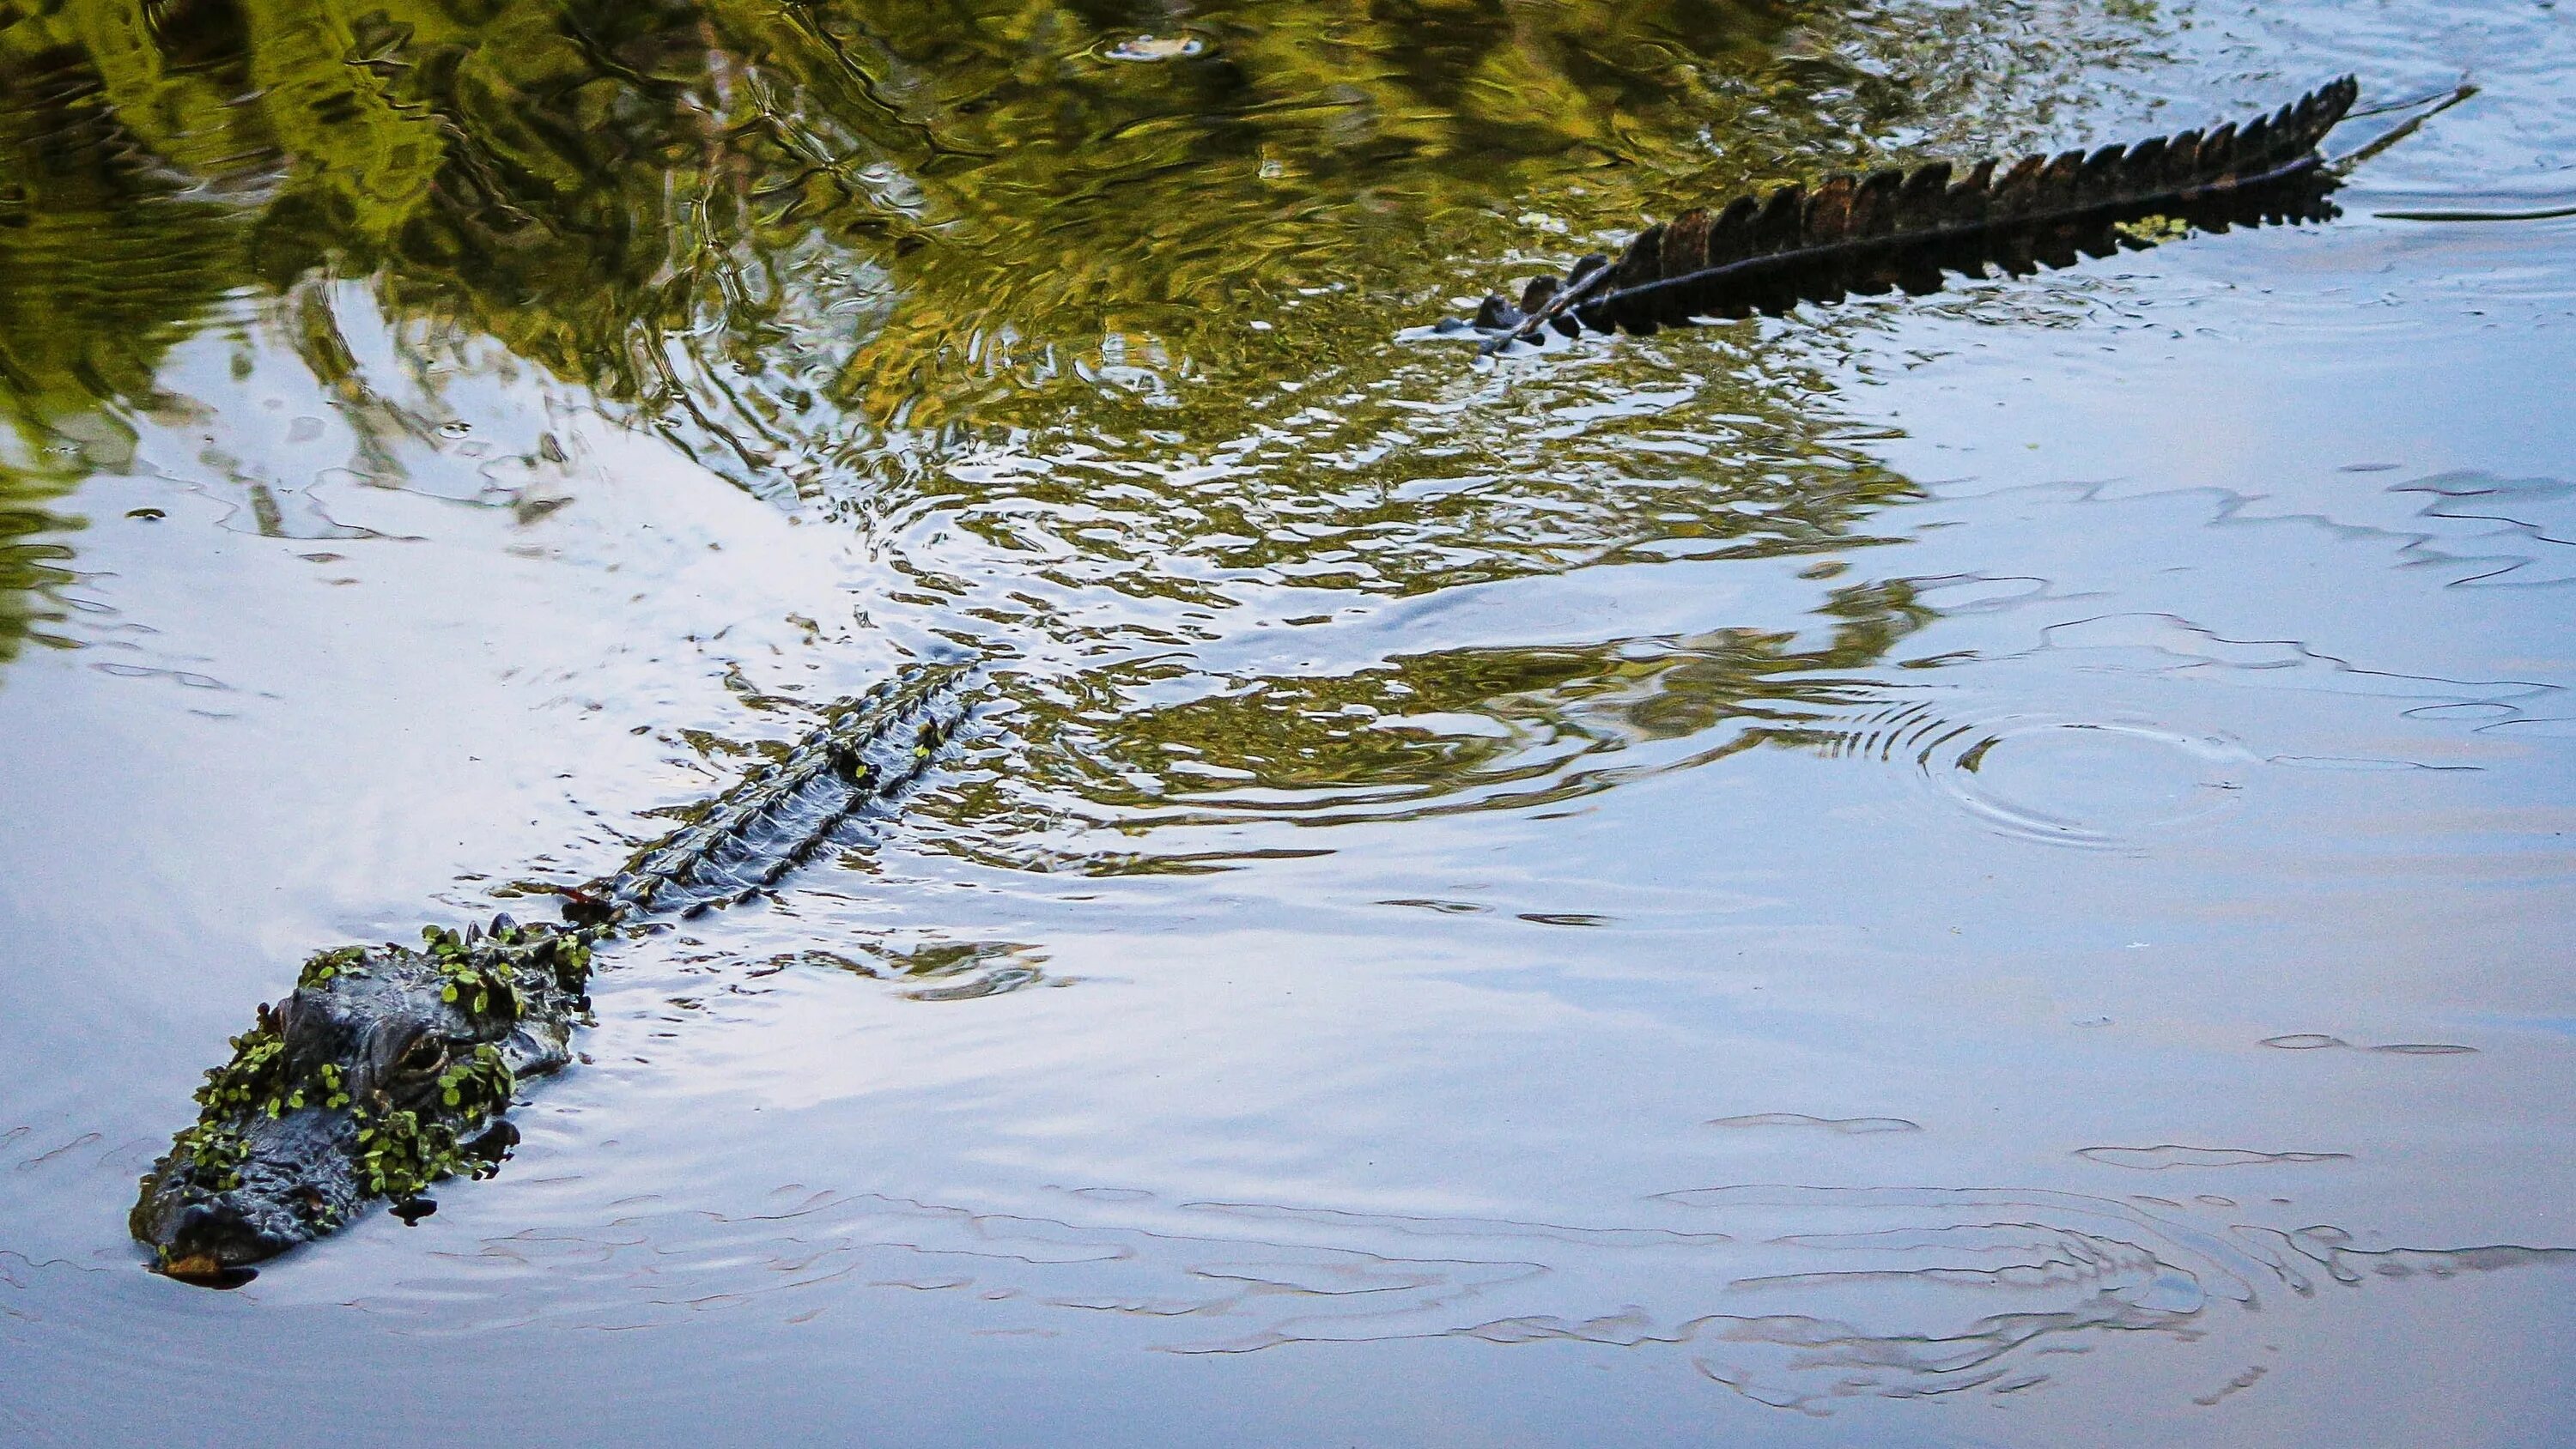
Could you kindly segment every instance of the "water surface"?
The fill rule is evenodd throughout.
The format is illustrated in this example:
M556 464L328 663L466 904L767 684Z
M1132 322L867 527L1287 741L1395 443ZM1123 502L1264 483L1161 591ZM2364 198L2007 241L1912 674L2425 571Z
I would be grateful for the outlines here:
M830 1432L876 1443L2546 1445L2575 1436L2569 926L2576 917L2574 219L2440 220L2576 204L2576 31L2548 4L1793 4L583 4L66 3L0 27L0 969L0 1425L32 1442L411 1442L432 1433L703 1444ZM996 661L981 728L931 787L762 900L615 951L581 1068L530 1093L519 1156L413 1229L380 1215L220 1296L145 1274L122 1214L205 1070L312 948L477 916L593 874L904 658L969 648ZM2198 237L2078 268L1492 362L1398 334L1692 203L1853 163L2131 138L2267 108L2348 69L2371 104L2483 88L2356 175L2333 222Z

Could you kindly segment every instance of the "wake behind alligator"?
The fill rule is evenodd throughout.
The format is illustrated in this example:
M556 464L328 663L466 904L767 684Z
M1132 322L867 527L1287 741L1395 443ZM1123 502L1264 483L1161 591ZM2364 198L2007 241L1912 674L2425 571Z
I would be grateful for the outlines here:
M518 924L501 915L486 928L424 928L422 945L342 946L311 957L287 997L267 1006L196 1095L202 1112L144 1178L129 1226L169 1276L217 1287L249 1281L251 1265L345 1226L380 1198L408 1217L431 1210L421 1191L455 1174L489 1175L518 1136L505 1115L520 1084L567 1065L573 1029L586 1017L593 950L647 915L688 915L739 900L775 882L855 813L887 800L916 779L965 718L972 666L928 665L909 670L839 709L780 762L749 774L684 828L636 855L621 873L593 889L568 893L562 924Z

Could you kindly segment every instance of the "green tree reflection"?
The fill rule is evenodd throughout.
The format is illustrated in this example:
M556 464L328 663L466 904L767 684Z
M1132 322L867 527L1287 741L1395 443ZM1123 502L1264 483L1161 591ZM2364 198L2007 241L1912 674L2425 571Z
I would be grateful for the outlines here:
M1459 407L1464 363L1387 345L1463 287L1561 261L1595 237L1750 180L1806 174L1897 144L2017 140L2132 21L2079 7L1917 6L1900 25L1862 8L1761 0L1223 0L1193 5L1095 0L58 0L0 22L0 346L11 438L0 466L0 658L58 614L68 552L45 500L121 462L169 349L210 324L256 328L297 354L365 435L427 428L378 396L341 334L346 279L426 349L489 340L652 426L755 492L860 515L934 498L994 548L1029 547L1035 579L1188 599L1250 575L1397 595L1614 559L1674 537L1755 553L1833 548L1910 486L1833 439L1814 376L1726 341L1699 367L1697 410L1735 442L1694 468L1641 476L1635 451L1531 427L1534 408ZM985 474L949 466L1001 444L1034 458L1087 449L1087 469ZM1426 453L1470 460L1483 485L1422 493ZM1671 374L1670 359L1639 345L1604 380ZM1849 637L1891 640L1911 616L1885 601ZM1764 671L1865 663L1807 657L1782 644ZM964 584L925 573L925 597L964 596ZM1328 388L1327 418L1290 387ZM1262 458L1286 438L1299 466Z

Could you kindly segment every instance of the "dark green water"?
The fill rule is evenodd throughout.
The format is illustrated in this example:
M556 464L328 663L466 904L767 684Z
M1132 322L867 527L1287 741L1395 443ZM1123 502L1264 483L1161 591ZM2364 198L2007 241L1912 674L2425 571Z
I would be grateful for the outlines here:
M527 1439L583 1442L2542 1445L2568 1437L2575 780L2575 220L2407 220L2557 211L2576 201L2576 25L2548 4L583 4L69 3L0 11L0 1382L0 1426L32 1442ZM401 935L591 874L903 658L969 648L997 661L985 730L929 792L782 891L619 953L581 1069L533 1094L519 1159L412 1230L379 1218L217 1296L143 1274L121 1214L201 1072L317 945ZM2051 273L1489 362L1407 332L1687 206L1856 164L2123 140L2265 109L2348 70L2372 107L2475 81L2482 93L2357 172L2332 222L2201 237Z

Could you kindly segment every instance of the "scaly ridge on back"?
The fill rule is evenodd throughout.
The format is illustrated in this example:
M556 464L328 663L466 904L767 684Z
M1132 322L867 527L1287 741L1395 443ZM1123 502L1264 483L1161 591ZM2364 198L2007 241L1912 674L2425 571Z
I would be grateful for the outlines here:
M836 714L774 766L755 770L709 806L699 820L637 854L623 871L595 892L620 916L649 911L689 915L738 900L774 882L852 814L914 779L966 714L959 688L970 666L924 664L873 688Z

